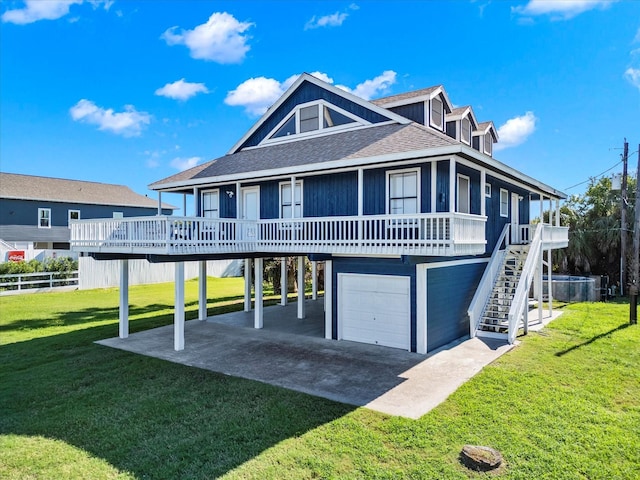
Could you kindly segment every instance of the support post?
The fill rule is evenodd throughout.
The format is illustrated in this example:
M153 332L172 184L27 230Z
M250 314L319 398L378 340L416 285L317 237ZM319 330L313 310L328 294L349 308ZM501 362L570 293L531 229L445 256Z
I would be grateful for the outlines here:
M263 258L257 258L254 260L255 268L255 300L254 323L254 328L259 329L263 328L263 265Z
M128 303L129 291L129 278L128 259L120 260L120 269L121 267L120 276L119 301L119 338L128 338L129 334L129 307Z
M538 319L541 324L543 320L543 288L544 284L543 279L544 256L543 252L541 252L538 263L537 274L537 278L536 278L538 289Z
M325 292L324 296L325 308L325 339L332 339L333 312L332 285L332 261L328 259L325 263L324 274Z
M161 193L159 190L158 195L157 214L158 216L162 215L162 191Z
M282 306L286 306L288 302L288 297L287 299L288 292L287 257L282 257L281 260L281 301L280 303Z
M317 261L312 261L312 300L317 300L318 289L317 272Z
M251 311L251 282L252 278L251 273L251 259L247 258L244 264L244 288L245 286L244 295L244 311L247 312Z
M199 291L199 317L198 315L199 320L207 320L207 264L206 260L199 261Z
M437 213L437 161L431 161L431 210L430 208L431 213Z
M455 213L456 209L456 159L452 158L448 161L450 162L449 169L449 213Z
M552 304L553 306L552 283L552 270L553 266L552 261L552 251L550 248L547 252L547 260L548 266L547 264L548 282L548 301L549 315L551 318L553 309Z
M306 315L305 310L305 256L298 256L298 273L297 271L298 283L297 316L298 319L304 319Z
M177 352L183 350L185 341L184 336L185 312L185 303L184 262L175 262L175 275L174 279L175 285L174 325L174 348Z

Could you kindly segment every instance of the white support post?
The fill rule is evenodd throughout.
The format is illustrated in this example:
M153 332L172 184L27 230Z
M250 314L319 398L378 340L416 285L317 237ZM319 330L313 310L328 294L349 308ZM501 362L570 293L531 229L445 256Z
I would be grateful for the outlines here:
M555 226L559 227L560 225L560 203L559 199L556 199L556 219Z
M175 262L175 275L174 279L175 285L174 325L174 348L176 351L180 351L184 349L185 340L184 336L185 314L185 289L184 262Z
M482 168L481 173L480 179L480 183L481 213L480 211L481 216L485 216L486 214L486 198L485 194L486 184L486 170Z
M544 197L541 192L540 195L540 204L539 202L540 210L540 223L543 224L544 224L544 220L543 216L544 210Z
M297 274L298 280L298 288L297 311L297 319L304 319L306 315L305 310L305 256L298 256L298 270Z
M182 213L183 211L183 216L188 216L187 211L187 195L185 194L183 194L183 206Z
M553 216L554 212L553 205L553 200L550 196L549 198L549 225L553 226Z
M328 259L325 263L324 274L324 278L325 292L324 297L325 309L325 339L332 339L333 311L332 304L333 306L332 291L332 261Z
M158 197L157 214L158 216L162 215L162 192L158 192Z
M205 260L199 261L199 317L198 315L199 320L207 320L207 263Z
M427 354L427 272L426 265L422 264L416 265L416 341L416 353L421 354Z
M282 257L281 260L281 303L280 301L281 306L286 306L288 302L288 297L287 299L288 291L288 286L287 263L287 257Z
M552 251L550 248L547 252L547 258L548 266L547 264L548 278L548 300L549 316L552 317L552 306L553 302L552 287L552 266L553 268L552 259Z
M247 258L244 264L244 311L247 312L251 311L251 282L252 278L251 269L251 259Z
M317 270L317 261L312 261L312 300L317 300L318 292Z
M197 217L199 216L199 210L198 205L199 207L198 188L194 186L193 191L194 203L193 208L194 216Z
M543 267L544 263L543 256L543 252L541 252L539 258L537 272L537 278L536 278L538 289L538 318L540 323L542 323L543 317Z
M264 271L263 266L263 258L257 258L254 260L255 266L255 300L254 323L254 328L259 329L263 328L263 276Z
M363 180L364 173L363 168L358 168L358 190L357 195L358 193L358 216L363 216L363 212L364 190L364 178Z
M456 210L456 162L454 158L451 158L449 168L449 212L454 213Z
M431 213L436 213L437 209L437 161L432 161L431 164Z
M128 303L129 291L129 276L128 259L120 260L120 269L121 267L120 276L119 301L119 338L128 338L129 334L129 307Z

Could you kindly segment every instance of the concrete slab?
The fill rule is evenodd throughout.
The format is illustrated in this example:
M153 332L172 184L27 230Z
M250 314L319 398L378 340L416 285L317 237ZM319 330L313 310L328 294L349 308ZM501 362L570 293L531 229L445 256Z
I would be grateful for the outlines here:
M395 415L417 419L442 402L461 385L490 363L514 347L502 340L476 338L448 345L433 354L426 356L391 348L345 341L324 340L324 321L321 301L307 301L308 319L298 320L290 311L296 309L296 305L265 307L264 329L254 330L252 312L238 312L212 317L207 321L192 320L185 323L185 350L177 352L173 349L173 325L166 326L133 334L126 339L114 338L96 342L103 345L225 374L262 382L357 406L362 406L391 415Z

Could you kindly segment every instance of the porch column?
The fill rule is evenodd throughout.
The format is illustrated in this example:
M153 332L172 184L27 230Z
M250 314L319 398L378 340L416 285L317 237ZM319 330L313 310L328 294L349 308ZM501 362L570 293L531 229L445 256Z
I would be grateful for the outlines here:
M129 307L128 303L129 289L129 277L128 260L124 259L120 261L120 275L119 298L119 338L128 338L129 332Z
M184 335L185 313L185 303L184 262L175 262L175 275L174 279L175 285L174 326L174 348L176 351L180 351L184 349Z
M198 188L194 186L193 191L194 202L193 209L193 214L195 217L199 216L199 207Z
M449 204L449 212L453 214L456 210L456 162L454 158L451 158L449 168L449 195L450 199Z
M543 224L544 224L543 214L544 212L544 197L542 193L540 193L540 204L539 202L540 210L540 223Z
M203 260L199 262L199 317L198 315L199 320L206 320L207 316L207 262Z
M556 220L555 224L558 228L560 225L560 203L559 199L556 199Z
M358 171L358 216L363 216L364 187L363 172L363 168L359 168Z
M305 319L305 284L304 280L305 276L305 267L304 256L298 256L298 288L297 311L297 319Z
M427 354L427 308L427 269L425 264L420 264L416 266L416 289L417 293L416 298L416 353L421 354Z
M332 261L328 259L325 263L324 273L325 295L324 293L325 327L325 339L332 339L333 311L332 304L333 306L332 291Z
M437 209L437 161L432 161L431 164L431 213L436 213Z
M287 263L287 257L282 257L281 260L281 300L280 304L283 306L287 306L288 300L287 296L288 294L288 286Z
M157 214L158 216L162 215L162 199L161 201L162 196L162 192L159 191L158 193L158 197Z
M553 200L550 196L549 198L549 225L553 225L553 215L554 211L553 206Z
M251 311L251 282L252 278L251 273L251 259L247 258L244 265L244 285L245 289L244 294L244 311L247 312Z
M255 300L254 323L254 328L259 329L263 328L263 258L257 258L254 260L255 266Z
M547 260L548 264L547 268L548 274L548 301L549 315L552 316L552 306L553 302L552 289L552 251L550 248L547 252Z
M187 198L186 194L183 194L183 206L182 213L183 211L183 216L188 216L187 211Z
M486 198L485 194L486 184L486 170L482 169L481 171L480 178L480 190L481 206L481 210L480 214L483 216L487 215L486 214Z
M538 262L536 279L538 290L538 318L540 323L542 323L543 315L543 274L544 256L542 251L541 253Z
M317 276L317 261L312 261L312 300L317 300L318 287Z

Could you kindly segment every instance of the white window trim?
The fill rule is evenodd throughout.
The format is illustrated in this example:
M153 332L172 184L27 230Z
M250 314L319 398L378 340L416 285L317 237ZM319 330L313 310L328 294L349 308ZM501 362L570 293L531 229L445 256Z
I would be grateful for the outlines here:
M204 206L204 198L206 194L208 194L217 193L217 197L218 201L217 210L218 216L216 217L206 217L209 218L220 218L220 189L207 189L209 190L205 190L201 191L200 204L200 216L204 218L205 217Z
M463 178L467 180L467 190L468 212L465 213L471 213L471 184L470 177L466 175L461 174L457 174L456 197L456 212L460 212L460 179Z
M490 183L485 183L485 191L484 193L485 197L491 198L492 194L492 188Z
M68 227L71 228L71 220L72 222L71 215L73 213L77 213L78 217L77 220L80 220L81 218L81 214L80 210L70 209L68 211Z
M499 205L500 211L500 216L503 217L507 217L507 219L509 215L510 201L509 191L505 189L501 188L500 191ZM503 208L502 195L505 194L507 195L506 210L506 212L503 212Z
M52 218L51 212L51 208L38 208L38 213L37 222L38 228L51 228ZM41 224L42 214L44 212L48 212L48 225L46 226L42 226Z
M289 140L293 137L297 139L322 135L331 132L363 127L371 124L371 122L365 120L339 107L321 99L296 105L290 114L284 117L265 137L260 143L260 145L278 143ZM316 130L300 133L300 117L299 113L301 109L315 105L318 109L319 128ZM330 127L324 127L322 108L325 106L355 121L351 123ZM295 116L296 132L292 135L275 138L271 138L291 117L291 113Z
M282 217L283 202L282 195L282 187L286 185L291 185L291 181L283 181L279 183L278 191L279 195L278 207L279 211L278 213L280 219L292 218L290 217ZM296 188L300 184L300 207L301 217L292 217L295 218L303 218L304 214L303 204L304 202L304 198L303 191L304 193L303 179L296 179L295 184ZM295 216L295 190L292 194L292 210Z
M388 216L390 213L390 179L391 175L400 174L404 174L414 172L416 173L416 181L417 209L419 214L421 211L421 170L420 166L415 168L392 170L386 170L385 193L385 212Z
M443 132L445 123L444 119L445 115L444 102L438 95L430 100L429 105L429 125L434 128ZM440 122L440 125L435 124L433 120L433 100L438 100L442 106L442 110Z

